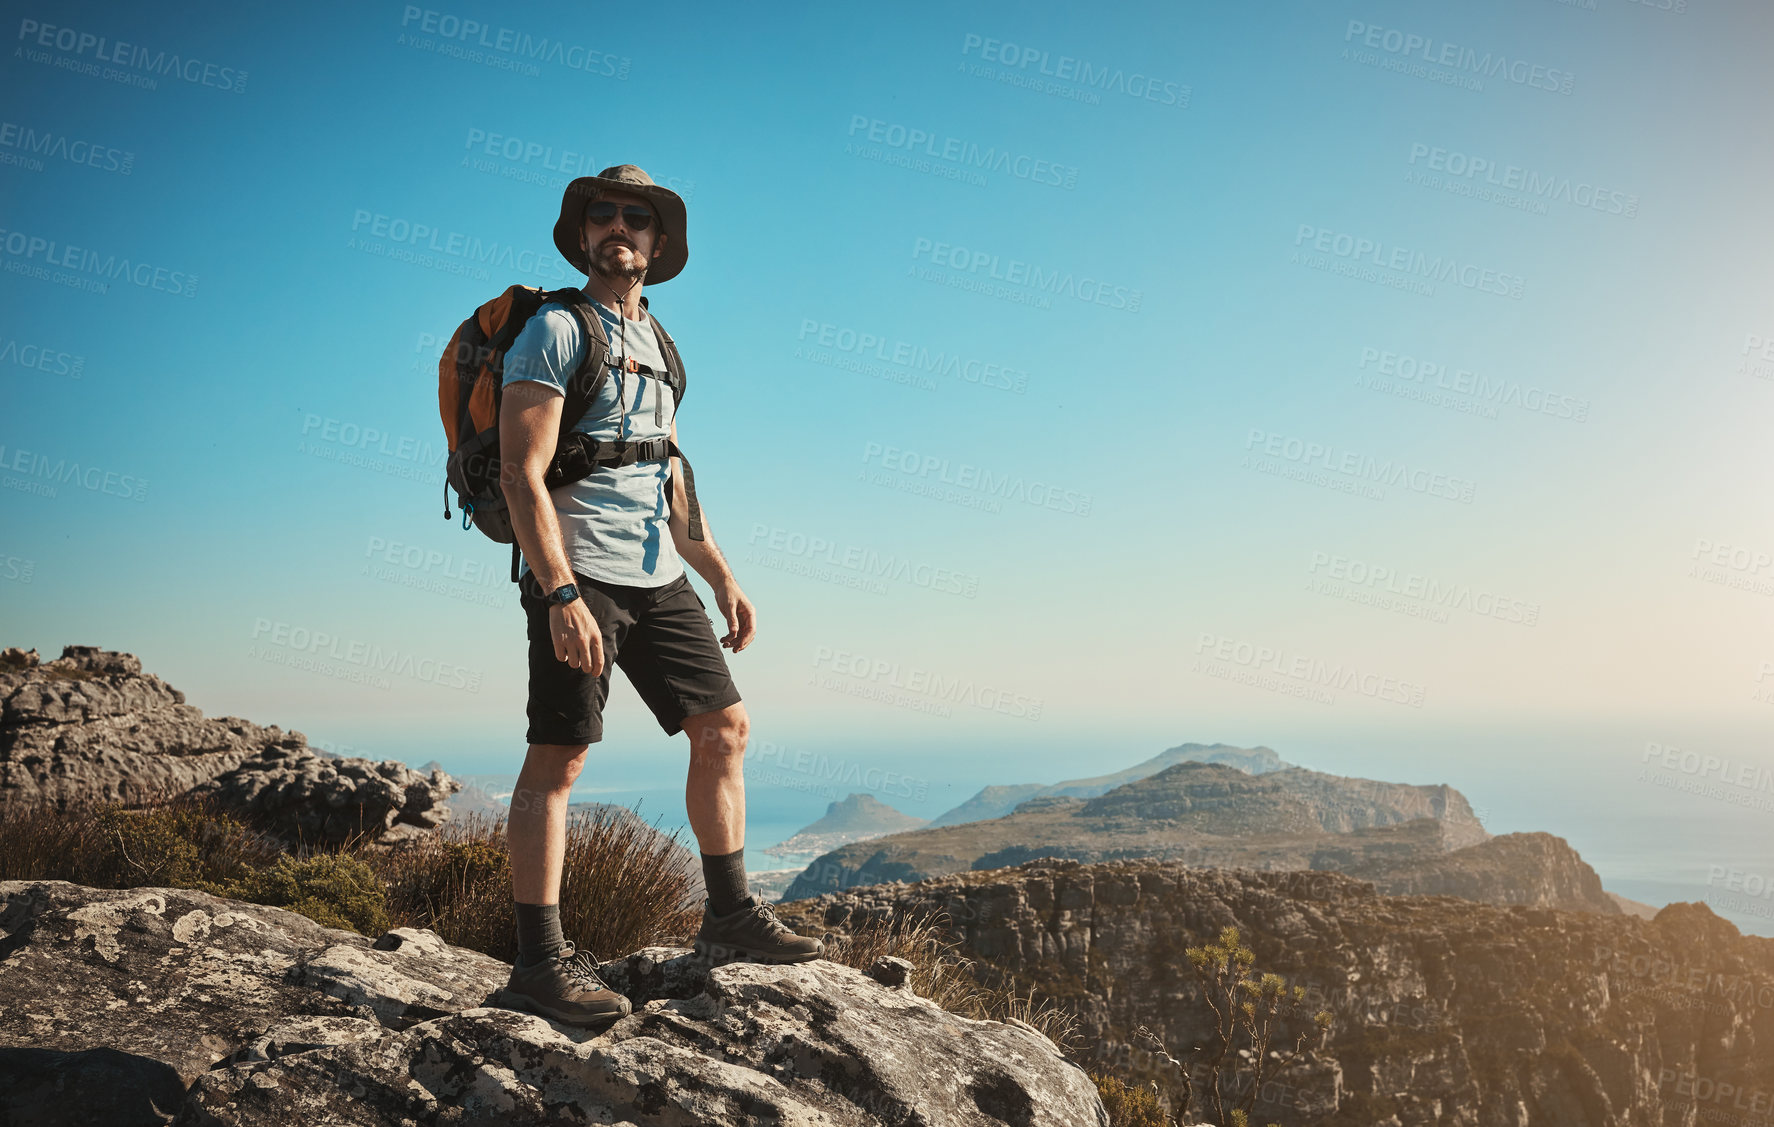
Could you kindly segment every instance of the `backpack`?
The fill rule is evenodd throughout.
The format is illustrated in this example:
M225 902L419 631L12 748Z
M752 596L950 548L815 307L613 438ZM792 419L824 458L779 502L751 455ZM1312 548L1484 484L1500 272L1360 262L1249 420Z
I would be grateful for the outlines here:
M498 296L480 305L456 330L439 361L440 412L448 445L444 517L450 520L449 490L455 488L464 531L472 524L495 542L512 544L511 581L519 581L519 550L501 482L499 423L505 354L530 318L548 302L568 307L579 323L586 346L580 364L570 376L554 455L543 482L550 489L585 478L600 468L678 457L683 466L691 540L705 539L689 461L671 439L600 439L575 431L615 364L609 360L609 344L602 321L581 289L570 287L552 291L514 284ZM687 380L675 342L648 310L644 294L640 303L656 335L667 370L662 373L629 357L623 371L669 383L676 405L681 403Z

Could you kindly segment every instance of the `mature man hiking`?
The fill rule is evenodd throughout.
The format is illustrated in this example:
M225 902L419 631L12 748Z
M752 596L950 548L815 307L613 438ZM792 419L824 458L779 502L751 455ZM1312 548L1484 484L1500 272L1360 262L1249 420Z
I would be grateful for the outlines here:
M631 1012L629 1000L599 980L592 955L563 937L559 911L568 797L591 743L600 742L612 663L620 666L668 736L685 731L691 746L685 797L689 822L698 841L707 895L695 950L713 961L799 962L822 956L822 941L794 934L747 887L743 858L744 796L742 767L750 720L720 648L742 651L755 635L755 614L702 521L692 538L690 522L702 516L669 458L604 467L552 491L543 484L557 445L567 382L585 354L585 330L568 307L550 302L533 315L505 353L498 434L505 461L504 493L523 560L519 599L527 615L529 647L528 752L514 792L507 826L520 952L503 995L506 1003L579 1025L601 1025ZM587 280L583 288L608 337L610 371L576 430L604 439L678 439L666 354L676 348L643 303L642 283L657 284L678 275L688 257L683 200L634 165L618 165L568 184L554 231L555 246ZM704 606L684 571L686 561L711 585L729 632L717 642Z

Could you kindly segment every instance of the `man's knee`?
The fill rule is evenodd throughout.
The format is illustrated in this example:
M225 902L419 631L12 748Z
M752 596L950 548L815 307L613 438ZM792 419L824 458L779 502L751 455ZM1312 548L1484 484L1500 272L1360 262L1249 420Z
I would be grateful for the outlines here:
M727 757L742 757L749 737L749 718L742 701L719 710L688 716L683 723L683 730L689 735L694 754Z
M545 791L568 790L584 768L589 744L565 745L531 744L521 774L526 787Z

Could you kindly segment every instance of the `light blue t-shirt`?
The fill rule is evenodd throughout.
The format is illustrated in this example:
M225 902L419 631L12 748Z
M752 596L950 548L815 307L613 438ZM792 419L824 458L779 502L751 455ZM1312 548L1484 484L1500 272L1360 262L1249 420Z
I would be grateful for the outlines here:
M685 573L669 528L670 506L669 462L639 461L626 466L598 467L588 477L550 489L570 566L577 572L609 583L641 587L662 587ZM634 372L610 371L576 430L598 438L669 438L675 412L675 400L667 383ZM564 397L566 383L582 358L585 341L575 314L560 304L548 303L531 318L506 353L503 383L530 380L554 386ZM595 301L589 302L603 320L612 362L625 355L662 372L666 367L650 323L626 318ZM521 560L520 575L530 572L528 559Z

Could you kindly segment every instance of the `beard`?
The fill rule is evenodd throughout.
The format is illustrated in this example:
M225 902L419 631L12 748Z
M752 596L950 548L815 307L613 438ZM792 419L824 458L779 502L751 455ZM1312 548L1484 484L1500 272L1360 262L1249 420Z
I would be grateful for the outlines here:
M606 242L598 247L591 261L594 273L608 280L625 282L643 277L651 261L633 246L628 245L629 253L626 261L619 258L620 248L628 244Z

